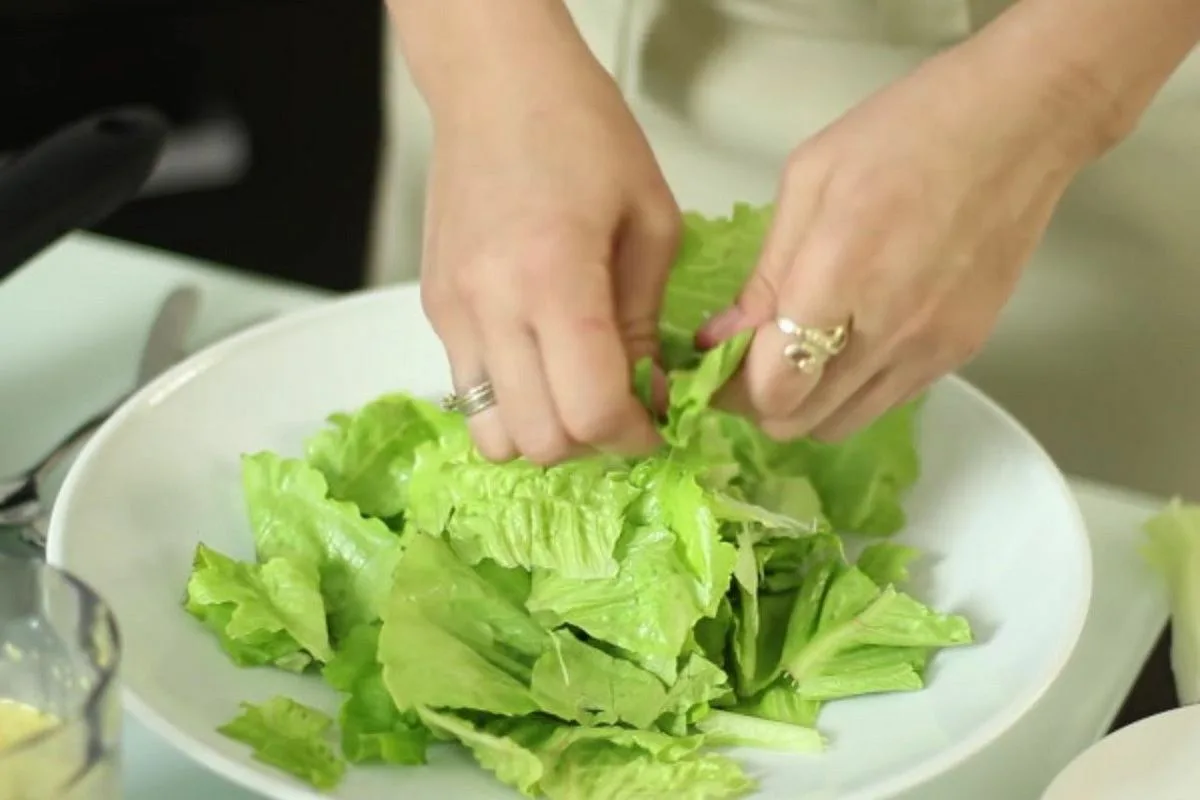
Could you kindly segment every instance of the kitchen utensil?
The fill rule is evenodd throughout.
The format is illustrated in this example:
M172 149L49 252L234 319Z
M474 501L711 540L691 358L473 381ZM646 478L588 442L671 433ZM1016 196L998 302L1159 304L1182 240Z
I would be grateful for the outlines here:
M125 398L96 414L74 429L35 464L21 474L0 480L0 527L28 526L43 512L41 488L52 471L107 419ZM185 340L198 309L200 296L197 287L186 285L175 289L167 296L151 326L142 354L135 387L141 387L183 357ZM36 540L36 531L34 544L45 544Z
M242 494L239 457L265 449L296 456L328 415L400 389L437 399L449 388L449 372L440 342L422 314L416 287L398 287L367 292L268 324L179 364L129 401L86 447L69 473L52 515L47 558L89 579L113 605L125 627L127 707L180 752L261 795L289 800L324 796L253 759L248 748L222 737L216 729L238 714L240 703L284 695L335 713L340 700L315 677L233 666L209 633L179 606L198 542L238 558L255 557ZM760 798L833 797L843 800L890 797L949 770L1013 726L1061 672L1079 637L1091 592L1091 556L1081 515L1064 479L1043 450L1012 418L959 378L938 383L923 406L920 433L922 476L906 502L909 523L896 540L919 547L926 555L913 569L914 592L936 608L969 615L979 642L937 655L926 690L832 702L820 720L831 742L826 753L806 757L741 749L734 754L762 783ZM458 751L438 750L428 766L351 769L336 794L345 800L371 800L396 797L510 797L510 793Z
M0 168L0 281L71 230L92 226L133 197L150 174L160 154L168 132L167 121L157 112L147 107L128 107L101 112L63 128Z

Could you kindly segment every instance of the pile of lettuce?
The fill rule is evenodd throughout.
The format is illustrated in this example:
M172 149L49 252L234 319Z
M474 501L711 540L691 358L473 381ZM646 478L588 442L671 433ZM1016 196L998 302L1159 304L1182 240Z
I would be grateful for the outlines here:
M706 315L730 303L754 263L770 210L737 206L729 219L687 216L687 233L668 290L662 324L670 398L661 453L637 461L600 456L546 469L523 461L492 465L476 455L461 417L403 393L382 397L351 414L337 414L307 444L303 459L260 453L243 457L244 490L258 560L243 564L200 544L187 588L186 609L213 632L235 664L317 674L344 697L337 719L283 697L245 707L221 732L253 747L257 757L326 790L336 785L349 763L422 764L436 742L458 742L505 783L531 797L570 798L666 797L733 798L752 792L755 781L717 747L735 744L813 754L825 745L816 725L823 704L856 695L920 689L926 664L938 649L971 641L970 625L961 617L938 614L899 590L915 551L883 538L903 527L902 494L917 480L916 405L897 409L845 443L771 442L746 421L709 408L713 393L736 371L749 341L744 335L701 355L691 337ZM847 532L877 536L853 559L839 534Z

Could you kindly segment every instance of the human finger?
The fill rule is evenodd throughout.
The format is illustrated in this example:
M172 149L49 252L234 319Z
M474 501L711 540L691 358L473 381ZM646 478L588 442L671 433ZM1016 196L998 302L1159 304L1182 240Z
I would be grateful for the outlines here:
M555 276L548 276L533 325L548 383L565 430L573 441L604 451L630 455L646 454L657 448L661 441L647 410L635 396L632 384L632 365L616 317L613 301L614 288L608 266L603 264L584 264Z
M451 383L455 397L461 397L489 382L480 335L475 326L473 317L465 305L459 302L452 292L441 285L435 277L425 277L422 282L422 301L426 314L445 349L451 372ZM492 461L507 461L517 454L516 447L500 417L499 410L494 404L468 417L468 426L479 452Z

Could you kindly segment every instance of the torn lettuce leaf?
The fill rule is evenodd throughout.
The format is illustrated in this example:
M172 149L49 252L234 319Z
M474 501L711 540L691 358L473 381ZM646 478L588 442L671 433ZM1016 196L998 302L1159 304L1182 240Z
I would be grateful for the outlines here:
M662 433L667 441L676 447L686 447L696 436L704 419L709 413L711 402L716 393L737 371L751 343L752 331L747 331L719 344L704 354L695 369L674 373L670 382L667 423Z
M307 570L316 569L334 637L358 624L378 619L380 606L391 591L393 573L403 551L400 537L379 520L363 516L354 504L330 499L324 475L304 461L282 458L269 452L243 457L243 486L258 557L261 563L280 558Z
M378 658L379 624L364 624L353 629L343 640L338 651L325 667L322 674L328 684L345 695L338 717L343 755L351 763L424 764L431 735L414 711L400 711L387 690Z
M937 613L890 586L881 589L858 568L835 564L816 573L811 586L802 587L792 612L783 649L782 667L802 693L806 684L836 672L844 663L839 661L849 650L868 645L904 649L898 669L902 669L913 648L941 648L967 644L973 641L969 625L963 617ZM895 685L895 673L871 661L875 669L864 674L878 678L878 683L862 681L854 693L863 694L875 691L894 691L902 687ZM818 582L824 583L824 599L818 610L813 608ZM918 674L910 688L920 688L921 682ZM824 699L819 691L813 699Z
M383 666L383 680L398 708L411 711L419 707L467 709L519 716L540 710L530 688L534 665L550 641L550 634L533 620L526 610L512 603L508 593L486 582L477 571L461 560L444 540L419 533L413 537L395 574L394 592L383 610L378 657Z
M409 519L418 529L446 537L460 556L472 564L490 558L502 567L549 570L572 578L602 578L614 576L620 567L612 554L623 529L626 509L638 493L612 458L596 457L546 469L528 462L489 463L473 452L438 452L428 448L420 453L410 483Z
M746 795L755 785L734 761L723 755L702 752L703 737L672 737L662 733L611 727L571 727L539 718L500 720L482 726L452 714L422 708L419 713L426 724L458 740L473 753L480 765L527 797L545 797L551 800L624 800L628 798L678 797L687 800L732 800Z
M698 620L714 615L727 589L736 556L733 546L723 541L707 495L690 474L669 461L647 461L631 479L641 489L640 501L630 515L629 528L615 552L621 561L616 575L606 579L578 579L547 570L535 571L527 607L546 626L570 624L627 652L633 661L669 683L674 681L677 659Z
M543 711L564 720L578 722L587 726L625 724L638 728L649 728L667 709L667 690L663 682L649 672L626 660L613 656L582 642L567 630L557 630L552 635L552 642L534 665L531 683L533 697Z
M825 516L838 532L883 535L892 535L904 527L903 497L919 478L919 459L917 450L916 427L919 400L892 410L861 431L842 442L831 444L805 439L779 444L764 443L769 469L774 475L801 476L811 481L822 501ZM764 438L761 433L753 431L746 435Z
M187 585L186 610L211 628L236 663L247 667L270 664L292 671L301 671L314 659L323 663L332 655L317 571L311 563L272 558L260 564L238 562L200 543L195 552L192 572Z
M733 303L755 267L773 212L772 206L756 206L740 203L734 206L730 217L708 217L695 213L685 213L683 234L666 288L660 320L664 364L670 369L689 368L699 356L693 344L695 332L712 316Z
M322 790L332 789L339 783L345 771L345 762L336 755L329 741L333 720L324 713L286 698L276 697L258 705L242 703L242 714L218 729L221 734L250 746L255 759L280 769Z
M910 577L908 566L920 556L920 552L915 548L897 543L884 541L885 542L875 542L865 548L856 561L856 567L881 588L891 585L898 586L908 582Z
M823 704L819 701L803 697L793 688L792 682L785 677L778 680L760 694L737 705L733 710L742 714L803 727L815 727Z
M725 711L714 711L698 723L698 729L706 735L707 742L714 745L745 746L803 754L817 753L824 749L825 739L813 728L780 721Z
M323 474L328 484L330 497L355 504L363 514L384 519L395 517L405 510L408 504L407 491L418 447L447 434L466 435L461 416L445 412L428 402L403 394L389 394L369 403L352 415L336 414L330 417L328 426L310 439L306 446L306 460Z
M1160 513L1146 522L1144 528L1147 538L1143 548L1144 557L1165 577L1170 602L1172 634L1171 660L1178 697L1182 704L1189 705L1200 702L1200 506L1182 503L1177 497Z

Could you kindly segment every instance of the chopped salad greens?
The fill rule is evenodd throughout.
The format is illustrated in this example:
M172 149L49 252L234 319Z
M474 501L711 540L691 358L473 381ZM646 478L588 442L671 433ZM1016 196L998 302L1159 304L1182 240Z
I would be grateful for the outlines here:
M1178 699L1182 705L1200 704L1200 505L1186 503L1175 497L1163 510L1145 523L1144 528L1147 538L1143 547L1143 554L1165 579L1171 615L1172 640L1170 657Z
M904 525L902 497L917 479L916 404L897 409L845 443L772 442L747 421L710 408L711 397L735 372L750 341L746 334L699 354L692 335L706 316L731 302L754 264L771 211L738 205L727 219L686 215L686 232L666 296L662 329L670 395L661 452L636 461L602 455L546 469L523 461L492 465L475 452L462 417L406 394L387 394L353 413L338 413L308 442L303 459L258 452L243 458L243 486L258 560L242 564L200 544L187 588L186 610L212 631L235 664L317 674L343 697L337 720L283 697L245 707L221 732L253 747L256 757L324 790L336 786L348 763L423 764L429 748L457 742L500 780L530 797L570 799L675 796L708 800L745 796L756 784L720 747L728 744L816 754L825 744L817 727L822 706L850 696L921 689L926 665L937 649L971 642L967 620L935 612L900 590L916 551L885 539ZM876 537L854 560L836 530Z

